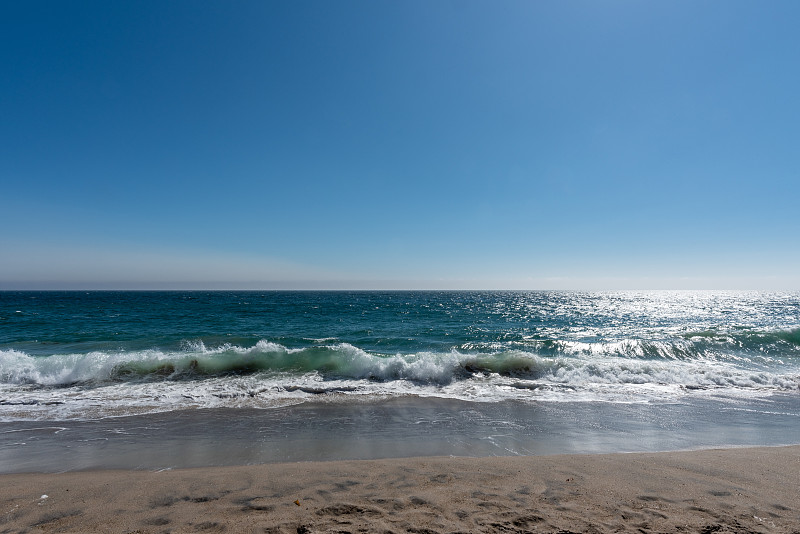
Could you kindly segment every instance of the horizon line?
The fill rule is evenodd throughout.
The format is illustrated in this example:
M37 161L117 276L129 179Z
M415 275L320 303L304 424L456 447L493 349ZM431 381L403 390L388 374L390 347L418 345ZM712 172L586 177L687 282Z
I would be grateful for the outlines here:
M437 288L425 287L395 288L391 287L381 288L348 287L336 288L273 287L255 288L227 287L71 287L3 287L0 283L0 292L152 292L305 292L607 292L620 291L695 292L800 292L800 289L784 288L687 288L639 287L599 288L517 288L513 287L503 288L492 287L488 288Z

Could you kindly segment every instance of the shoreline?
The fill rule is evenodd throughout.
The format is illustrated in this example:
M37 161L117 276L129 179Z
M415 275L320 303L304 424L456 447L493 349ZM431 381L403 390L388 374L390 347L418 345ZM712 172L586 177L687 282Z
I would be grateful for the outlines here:
M203 409L90 420L13 421L0 423L0 473L53 472L99 469L157 469L246 465L306 461L359 460L424 457L475 457L687 451L718 448L800 445L800 397L787 395L736 403L688 395L675 404L538 403L478 403L436 398L394 398L371 402L311 402L274 409Z
M88 470L53 474L33 473L0 475L0 531L69 532L360 532L649 532L797 532L800 528L800 445L768 447L744 447L669 452L490 457L428 457L298 462L146 471L126 470Z

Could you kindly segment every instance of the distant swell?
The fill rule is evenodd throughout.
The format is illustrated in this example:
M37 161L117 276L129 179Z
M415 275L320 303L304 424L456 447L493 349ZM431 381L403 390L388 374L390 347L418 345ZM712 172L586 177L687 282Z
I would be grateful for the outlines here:
M520 344L527 350L541 356L557 357L562 356L609 356L634 359L667 360L722 360L734 358L757 359L774 356L779 357L800 358L800 328L788 330L764 331L743 329L730 331L726 330L710 330L684 333L679 336L666 339L624 339L613 341L605 340L596 342L580 340L546 339L529 339ZM464 349L485 349L488 345L482 344L466 343Z

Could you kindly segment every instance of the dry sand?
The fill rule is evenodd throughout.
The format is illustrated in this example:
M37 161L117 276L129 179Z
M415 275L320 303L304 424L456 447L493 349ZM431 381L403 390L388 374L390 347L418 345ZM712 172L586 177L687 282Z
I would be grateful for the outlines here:
M720 532L800 532L800 446L715 450L669 453L481 458L428 458L298 463L160 471L102 471L0 476L0 532L265 532L288 533L339 532L447 533L460 532Z

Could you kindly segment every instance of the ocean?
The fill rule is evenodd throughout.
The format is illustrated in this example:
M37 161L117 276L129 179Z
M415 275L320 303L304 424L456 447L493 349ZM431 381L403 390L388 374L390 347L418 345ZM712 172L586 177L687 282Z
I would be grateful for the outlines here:
M427 455L549 454L559 452L605 452L800 443L800 294L791 292L655 291L582 292L450 291L354 292L278 291L4 291L0 301L0 471L60 469L90 467L160 467L289 460Z

